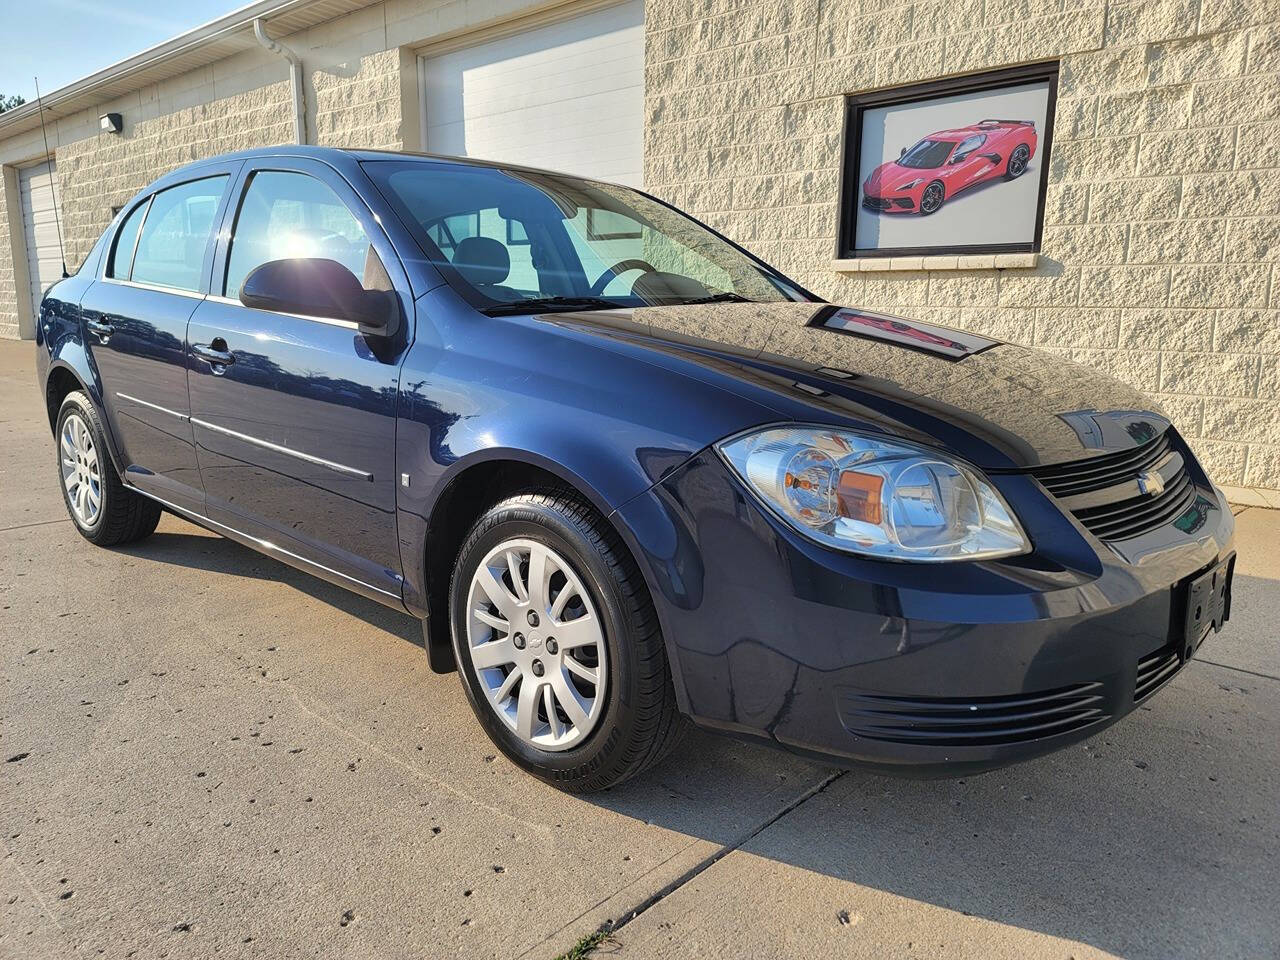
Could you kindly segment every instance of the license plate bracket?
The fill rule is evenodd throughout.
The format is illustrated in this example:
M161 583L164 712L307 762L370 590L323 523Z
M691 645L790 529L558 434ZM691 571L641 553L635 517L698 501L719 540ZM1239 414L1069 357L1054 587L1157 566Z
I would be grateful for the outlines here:
M1230 615L1231 586L1235 557L1233 552L1209 570L1190 580L1187 584L1182 656L1184 661L1190 659L1211 630L1219 631Z

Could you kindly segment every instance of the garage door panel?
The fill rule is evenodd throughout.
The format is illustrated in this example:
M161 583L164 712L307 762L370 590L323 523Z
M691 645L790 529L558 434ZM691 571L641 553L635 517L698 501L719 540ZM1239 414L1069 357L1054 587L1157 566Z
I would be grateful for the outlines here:
M18 170L19 192L28 262L27 266L32 300L33 316L38 314L39 303L45 290L62 276L63 263L59 236L60 214L60 196L57 185L56 164L51 161Z
M488 82L484 84L474 83L475 93L463 92L467 116L493 117L539 106L567 105L575 100L615 96L642 87L644 71L631 69L630 64L599 63L597 69L614 72L615 76L592 85L590 90L584 91L578 75L575 71L566 70L543 77L531 77L515 81L508 87L498 89Z
M633 1L424 60L422 66L424 127L428 151L545 167L641 185L643 146L643 3Z

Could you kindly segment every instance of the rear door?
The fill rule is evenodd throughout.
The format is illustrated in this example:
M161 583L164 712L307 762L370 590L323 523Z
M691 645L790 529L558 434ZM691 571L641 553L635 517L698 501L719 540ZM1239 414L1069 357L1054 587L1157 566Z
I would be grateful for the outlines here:
M195 356L189 374L192 422L210 518L308 561L320 574L380 600L400 602L401 575L396 519L395 435L400 363L409 340L412 300L406 278L391 245L355 190L327 164L299 158L266 158L246 164L217 249L212 294L193 315L188 336ZM238 299L241 283L257 267L273 259L326 257L346 265L369 288L398 291L403 320L395 337L364 337L355 322L293 315L245 307Z
M189 418L186 335L188 320L206 294L213 251L214 226L220 220L236 167L214 166L203 168L190 180L170 185L140 200L121 218L98 277L81 302L86 344L101 378L106 415L129 483L179 506L201 511L203 496Z

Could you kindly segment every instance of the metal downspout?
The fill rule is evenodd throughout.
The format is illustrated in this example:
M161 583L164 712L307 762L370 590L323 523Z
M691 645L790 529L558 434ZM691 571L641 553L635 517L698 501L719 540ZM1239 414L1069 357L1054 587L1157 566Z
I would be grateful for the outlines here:
M264 19L258 18L253 21L254 34L260 45L270 51L287 59L290 65L291 74L295 140L299 145L308 143L306 119L305 95L303 81L303 70L301 58L289 47L271 38L266 32Z

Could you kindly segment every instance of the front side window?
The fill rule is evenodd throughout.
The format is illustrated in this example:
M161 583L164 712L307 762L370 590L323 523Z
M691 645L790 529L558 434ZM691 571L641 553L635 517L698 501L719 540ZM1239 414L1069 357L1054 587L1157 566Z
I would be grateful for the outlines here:
M207 249L212 237L214 218L228 178L222 175L186 183L160 192L152 200L141 230L130 276L132 281L199 293L203 283L203 270Z
M428 256L462 295L482 310L506 312L536 301L539 307L573 309L684 303L718 300L782 301L800 296L786 280L689 217L629 188L556 174L420 161L369 161L365 167L418 238Z
M385 271L362 226L341 199L323 182L308 174L286 171L260 171L253 175L245 192L233 229L224 292L228 298L237 298L245 278L262 264L276 260L298 258L326 258L342 263L369 289L389 289Z
M941 167L945 162L955 142L926 139L920 141L912 147L897 161L900 166L916 169L931 169Z
M129 279L139 231L149 206L150 198L137 206L125 219L116 235L106 276L117 279L125 280Z

